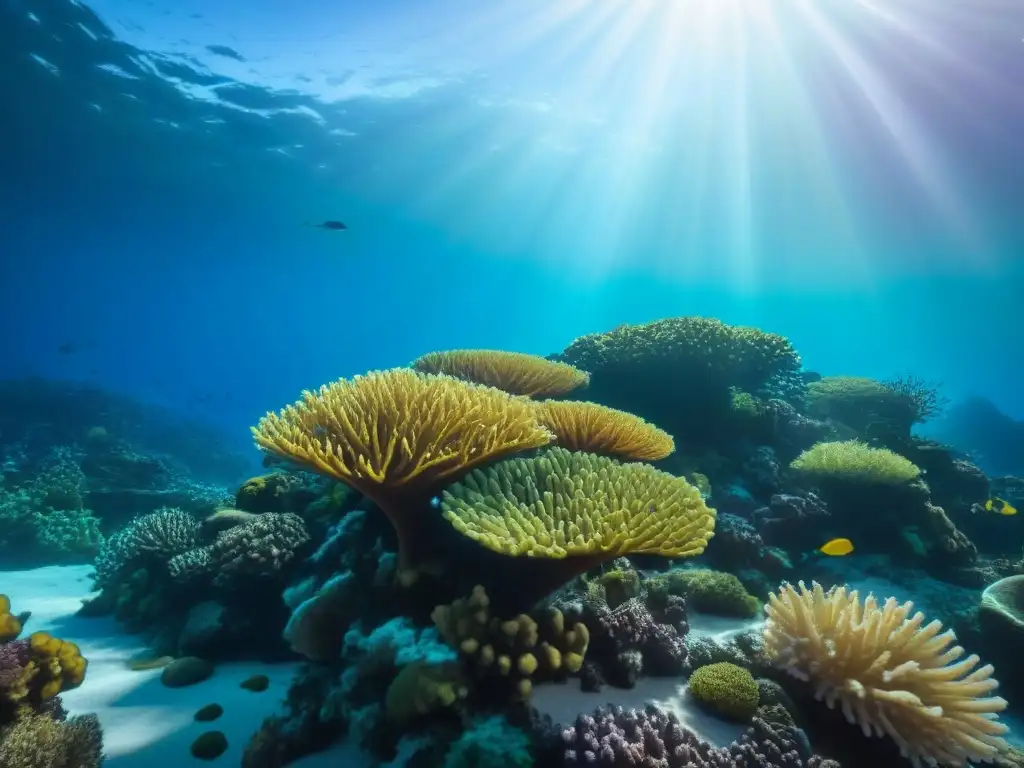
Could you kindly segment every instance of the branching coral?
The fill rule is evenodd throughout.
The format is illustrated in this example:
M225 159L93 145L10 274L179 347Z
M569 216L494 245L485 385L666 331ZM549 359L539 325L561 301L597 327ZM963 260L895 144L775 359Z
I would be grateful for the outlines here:
M578 560L567 564L567 570L579 573L603 561L632 553L648 553L674 557L692 557L703 552L714 531L715 513L705 505L698 491L686 481L643 464L621 464L610 458L552 448L535 457L507 460L485 470L476 470L444 492L441 504L445 516L459 532L491 550L512 556Z
M264 513L220 533L213 544L177 555L168 562L168 571L173 579L184 581L206 574L215 573L215 583L224 583L233 578L241 576L256 577L274 575L291 562L297 550L309 541L309 535L303 519L291 513Z
M435 608L431 616L441 637L459 652L478 684L478 692L504 699L525 699L531 694L533 681L557 679L579 672L589 644L589 631L581 622L567 628L563 614L557 610L539 611L532 615L521 614L505 621L491 615L489 600L483 587L477 585L469 597Z
M557 444L571 451L583 451L612 456L628 461L653 461L663 459L675 450L674 440L669 434L639 417L629 413L590 402L564 401L544 401L537 404L535 411L540 422L554 433Z
M415 369L424 373L445 374L476 383L491 386L512 394L533 397L550 397L564 394L587 384L590 375L573 366L528 354L491 350L469 350L434 351L421 357L412 363Z
M791 468L817 480L849 482L880 485L903 485L920 477L920 469L909 460L887 449L873 448L859 441L847 441L818 443L798 456L791 464Z
M865 735L889 735L916 768L926 765L966 766L970 762L990 761L1007 745L1001 737L1008 729L995 718L1008 705L1004 699L988 695L998 686L991 666L978 667L979 659L973 655L961 659L964 653L951 631L943 632L938 620L925 625L923 613L911 614L913 603L900 604L890 596L881 607L872 595L862 602L857 592L841 587L825 591L815 583L810 590L801 582L797 588L787 584L770 597L764 634L766 652L771 661L797 679L810 682L816 697L832 708L838 704L847 720L858 725Z
M346 483L370 498L388 515L398 535L400 564L404 569L427 557L416 552L430 546L421 535L422 502L442 483L478 465L519 451L548 445L553 435L537 421L530 402L490 387L467 383L451 376L426 374L404 369L394 369L327 384L317 392L305 392L302 400L276 414L268 413L252 431L258 446Z

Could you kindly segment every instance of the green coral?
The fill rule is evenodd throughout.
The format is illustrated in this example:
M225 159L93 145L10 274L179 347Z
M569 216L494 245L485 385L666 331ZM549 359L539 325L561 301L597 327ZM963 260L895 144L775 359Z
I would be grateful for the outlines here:
M605 599L610 607L614 608L632 598L641 595L641 580L637 571L629 569L615 568L598 577L598 581L603 588Z
M511 725L503 716L497 715L478 719L451 745L444 759L443 768L528 768L535 764L530 752L530 740L522 730Z
M100 522L84 505L85 476L66 448L53 451L33 478L27 482L0 488L0 558L17 562L62 562L78 560L92 560L104 540L99 528Z
M908 437L913 422L920 420L919 415L920 408L911 394L901 389L870 378L846 376L829 376L807 385L807 400L809 413L816 418L829 419L842 424L862 434L881 437L894 436Z
M732 617L747 618L755 616L760 609L760 602L747 591L738 578L732 574L706 569L674 570L650 578L645 583L651 598L656 604L662 602L669 595L685 596L689 607L699 612Z
M754 715L759 704L760 696L758 685L749 671L734 664L721 662L701 667L694 671L689 681L689 691L699 703L717 714L736 720L748 720Z
M820 480L834 480L873 485L901 485L911 482L920 476L921 470L906 458L887 449L870 447L858 440L836 442L822 442L805 451L792 462L790 467L794 470Z
M799 370L800 359L789 340L782 336L750 327L728 325L716 319L696 317L674 317L639 325L622 325L609 332L584 336L573 341L563 354L564 360L592 373L606 367L631 367L647 364L698 371L743 384L748 388L757 388L774 375Z

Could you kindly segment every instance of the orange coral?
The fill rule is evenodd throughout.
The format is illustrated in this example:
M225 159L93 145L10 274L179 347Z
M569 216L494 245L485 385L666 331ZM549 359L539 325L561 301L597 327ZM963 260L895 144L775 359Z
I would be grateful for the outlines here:
M589 383L589 374L573 366L529 354L492 350L453 350L428 353L412 363L415 369L428 373L443 373L476 383L492 386L512 394L533 397L551 397L567 393Z
M399 537L399 565L405 569L424 559L415 552L415 547L427 548L422 536L423 503L444 483L480 464L523 450L544 446L552 440L552 434L537 421L530 402L493 388L468 383L447 375L426 374L406 369L393 369L326 384L317 392L304 392L302 400L276 413L268 413L252 431L258 446L341 481L363 493L387 514Z
M651 461L665 458L675 450L674 440L667 432L632 414L590 402L560 401L542 401L535 406L538 420L555 434L557 443L568 450L589 452L613 456L629 461Z

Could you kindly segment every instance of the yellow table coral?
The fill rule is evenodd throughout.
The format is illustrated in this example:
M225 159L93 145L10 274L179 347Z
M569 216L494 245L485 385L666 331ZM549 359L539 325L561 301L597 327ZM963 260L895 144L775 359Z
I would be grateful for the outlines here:
M331 383L314 392L304 392L302 400L276 413L268 413L252 431L258 446L355 487L381 508L391 521L398 535L400 568L408 568L429 557L429 539L422 530L425 503L440 484L480 464L519 451L544 446L552 440L552 434L537 421L529 401L491 387L472 384L450 376L426 374L407 369L392 369Z

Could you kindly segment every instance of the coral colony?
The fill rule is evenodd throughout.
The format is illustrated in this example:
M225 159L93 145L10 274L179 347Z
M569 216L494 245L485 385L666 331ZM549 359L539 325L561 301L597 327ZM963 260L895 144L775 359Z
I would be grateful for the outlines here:
M269 472L242 483L228 499L208 487L135 510L134 517L95 508L105 486L132 500L130 468L151 461L113 430L50 446L0 485L0 547L12 540L30 563L94 560L96 594L81 607L81 616L111 615L127 631L144 635L153 653L136 668L162 667L165 686L195 685L227 659L303 660L279 713L252 726L242 765L268 768L347 742L382 764L400 755L413 766L641 766L667 768L1020 765L998 716L1020 692L1024 560L998 546L1013 526L1024 482L987 476L954 450L911 433L944 403L934 387L911 377L888 382L808 373L787 338L706 318L680 317L584 336L552 358L487 350L431 352L409 365L331 382L259 420L252 432ZM73 642L30 630L3 597L0 619L0 764L14 768L45 765L91 768L101 763L101 730L95 716L66 717L58 694L89 681L86 662ZM740 727L732 744L709 744L670 706L621 707L616 698L654 678L687 684L686 698L711 718ZM213 701L194 717L213 726L191 746L196 759L214 759L229 747L216 725L224 707ZM540 690L571 692L580 706L569 720L557 723L534 708ZM908 592L880 598L845 585L866 575L883 574ZM725 638L695 631L709 613L739 629ZM184 475L134 473L156 488L185 488ZM920 595L937 615L926 619L907 599ZM266 675L242 683L251 692L267 690Z

